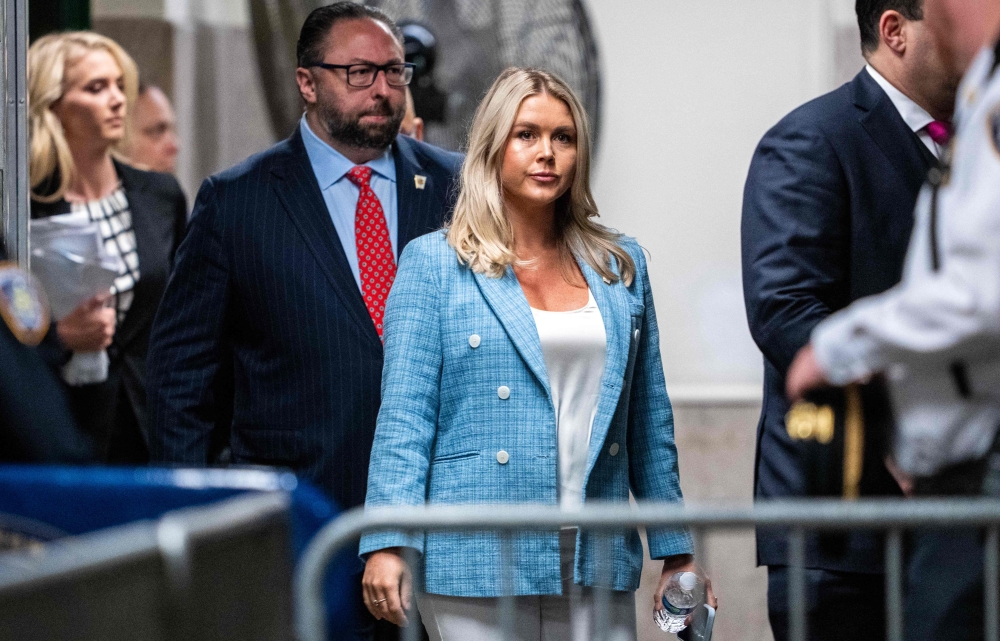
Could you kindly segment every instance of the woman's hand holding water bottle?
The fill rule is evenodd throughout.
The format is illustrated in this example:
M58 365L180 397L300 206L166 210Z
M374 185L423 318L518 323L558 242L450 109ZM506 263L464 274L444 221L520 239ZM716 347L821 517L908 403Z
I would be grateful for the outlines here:
M681 603L675 604L674 612L669 611L663 612L667 607L664 602L664 594L671 589L677 590L683 593L697 592L697 583L699 579L704 581L705 593L705 602L713 608L718 609L718 601L712 589L711 580L700 572L695 564L693 555L685 554L665 558L661 573L661 577L654 595L654 614L661 629L671 632L676 632L691 623L691 612L698 603ZM679 615L684 613L683 626L679 626L680 622ZM679 579L671 581L678 575Z

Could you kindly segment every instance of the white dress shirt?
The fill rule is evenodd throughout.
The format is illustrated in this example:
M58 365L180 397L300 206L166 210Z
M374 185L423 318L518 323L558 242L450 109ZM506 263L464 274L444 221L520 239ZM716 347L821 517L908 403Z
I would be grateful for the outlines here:
M607 344L606 331L600 311L592 294L588 289L588 302L585 307L573 311L557 312L531 309L536 324L550 386L556 419L560 488L559 497L562 507L572 507L582 505L583 485L588 458L591 430L600 394L600 387L605 365Z
M884 371L887 375L897 426L894 445L897 462L905 471L922 476L931 475L948 465L981 458L989 449L1000 421L1000 70L991 75L994 57L989 49L976 59L959 88L952 167L938 192L936 227L932 232L933 189L925 186L918 200L915 225L900 284L882 294L860 300L819 324L811 336L818 364L832 383L841 385ZM933 268L933 247L937 247L938 269Z
M927 126L936 120L928 112L894 86L870 65L866 65L866 70L886 93L908 127L917 134L920 139L936 158L940 158L942 151L941 147L935 143L927 130Z

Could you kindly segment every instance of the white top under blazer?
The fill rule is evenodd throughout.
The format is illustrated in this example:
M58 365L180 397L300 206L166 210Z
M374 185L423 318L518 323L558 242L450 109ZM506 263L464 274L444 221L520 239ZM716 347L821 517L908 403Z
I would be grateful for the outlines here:
M605 364L607 345L606 329L594 296L588 288L588 301L585 307L570 311L550 311L531 309L538 333L551 391L556 420L560 487L560 504L564 507L576 507L583 503L583 484L586 471L592 426L597 407Z

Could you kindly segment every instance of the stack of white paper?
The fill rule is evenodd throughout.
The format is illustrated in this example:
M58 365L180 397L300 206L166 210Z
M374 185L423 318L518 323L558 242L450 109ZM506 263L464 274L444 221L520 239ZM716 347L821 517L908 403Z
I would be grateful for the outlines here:
M90 220L86 211L38 219L30 221L31 270L41 283L50 301L52 316L57 322L85 301L97 295L109 293L114 281L125 268L120 256L109 253L104 246L98 224ZM100 382L107 379L108 359L105 351L91 353L76 353L63 370L64 379L72 386Z
M109 254L105 249L97 222L90 221L86 211L34 220L30 221L31 270L42 283L51 304L53 318L58 321L86 300L100 294L107 294L122 270L124 265L120 256Z

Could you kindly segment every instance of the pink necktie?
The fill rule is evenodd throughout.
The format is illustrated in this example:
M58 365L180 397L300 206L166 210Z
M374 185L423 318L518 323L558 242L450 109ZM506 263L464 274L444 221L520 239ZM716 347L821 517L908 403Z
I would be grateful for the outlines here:
M383 320L386 300L396 275L396 266L393 254L389 231L382 206L370 185L372 169L366 166L354 166L347 175L348 179L359 187L360 193L356 208L355 227L357 255L363 295L365 303L380 339L383 335Z
M935 120L925 127L932 140L938 145L943 147L948 145L952 136L952 126L949 122Z

